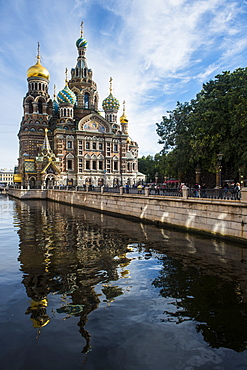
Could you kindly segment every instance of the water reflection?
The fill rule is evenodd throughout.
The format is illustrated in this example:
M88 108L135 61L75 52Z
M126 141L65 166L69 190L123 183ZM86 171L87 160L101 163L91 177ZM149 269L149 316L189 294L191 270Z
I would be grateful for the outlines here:
M39 335L42 328L52 320L52 314L62 315L64 321L72 316L78 318L79 330L86 343L82 351L86 354L90 349L90 334L85 328L89 314L98 308L103 301L109 306L117 297L123 296L132 288L128 286L125 291L118 280L131 277L129 269L135 252L139 253L139 259L158 261L161 268L151 282L164 299L164 307L168 306L165 300L169 298L170 310L163 309L161 321L179 324L187 320L195 322L196 330L203 335L205 341L213 348L226 347L238 352L246 350L247 336L246 328L247 320L247 251L240 246L228 244L224 242L202 238L133 222L54 203L38 202L22 202L16 201L17 221L19 223L20 249L19 259L26 292L31 301L26 313L30 318ZM51 294L61 296L61 303L51 315L48 311L48 301ZM130 248L131 243L136 243L136 248Z
M22 281L25 286L27 294L31 301L26 313L30 315L34 327L39 329L38 336L40 332L40 328L48 324L51 319L47 313L48 294L62 294L62 304L60 308L56 309L56 313L68 315L65 319L73 315L79 318L78 329L87 342L82 352L87 352L90 348L90 335L85 328L88 315L97 308L100 302L99 295L95 291L94 287L99 283L103 284L102 292L109 304L116 297L123 294L122 288L108 283L119 279L118 267L127 267L131 259L125 257L128 250L126 237L114 234L109 230L107 231L85 221L85 217L76 219L71 218L70 209L63 207L69 214L58 212L52 203L47 207L44 202L39 213L36 208L41 204L35 202L23 203L17 202L17 210L21 223L20 234L20 252L19 259L24 276ZM128 270L124 269L121 273L123 278Z
M247 337L246 326L247 328L247 312L246 291L242 290L240 282L227 280L223 277L209 275L207 271L193 266L184 265L182 261L166 258L162 258L163 269L160 273L158 278L153 281L154 286L160 288L160 293L164 298L171 297L175 299L174 306L176 311L165 311L166 317L163 321L174 321L178 324L191 319L195 320L197 331L201 333L206 341L214 348L226 347L238 351L243 351L246 349Z

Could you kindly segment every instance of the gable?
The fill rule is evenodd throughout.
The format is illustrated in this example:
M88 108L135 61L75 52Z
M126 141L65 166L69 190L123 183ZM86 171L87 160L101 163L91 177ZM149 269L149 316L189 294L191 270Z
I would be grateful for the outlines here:
M111 127L110 125L104 118L97 114L91 114L83 118L79 121L78 128L81 131L91 132L98 133L111 132Z

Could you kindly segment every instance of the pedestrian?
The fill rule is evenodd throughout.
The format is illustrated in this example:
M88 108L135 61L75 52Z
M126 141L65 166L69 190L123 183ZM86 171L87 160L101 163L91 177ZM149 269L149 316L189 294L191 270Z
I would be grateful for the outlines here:
M142 194L142 186L140 183L137 187L138 191L138 194Z
M235 190L236 198L236 199L240 200L241 196L240 189L241 191L240 187L240 183L238 182L237 182L234 189Z
M200 185L199 184L195 184L194 189L195 197L199 197L200 189Z

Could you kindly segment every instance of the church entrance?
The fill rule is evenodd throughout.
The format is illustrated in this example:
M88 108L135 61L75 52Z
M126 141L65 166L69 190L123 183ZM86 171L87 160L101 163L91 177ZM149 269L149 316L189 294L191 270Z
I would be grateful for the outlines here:
M35 189L36 187L36 179L33 177L32 176L29 180L29 185L31 189Z
M55 177L54 175L50 174L49 173L46 177L45 182L46 188L52 187L56 184Z

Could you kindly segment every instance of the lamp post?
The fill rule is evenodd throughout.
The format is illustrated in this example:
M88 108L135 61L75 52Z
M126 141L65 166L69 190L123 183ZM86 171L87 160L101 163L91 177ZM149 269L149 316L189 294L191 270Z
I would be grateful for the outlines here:
M218 186L219 188L222 184L221 185L222 179L222 162L223 154L217 154L218 158Z

